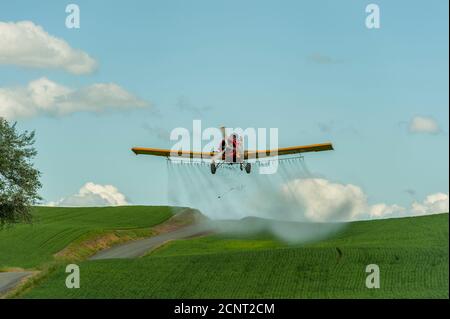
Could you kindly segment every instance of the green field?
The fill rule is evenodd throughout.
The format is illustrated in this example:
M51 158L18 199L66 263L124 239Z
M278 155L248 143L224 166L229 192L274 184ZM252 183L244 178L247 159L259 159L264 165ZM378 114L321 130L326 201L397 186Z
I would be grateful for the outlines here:
M33 298L350 298L449 298L448 257L449 239L448 213L430 216L351 223L340 232L327 239L302 245L288 245L264 233L246 236L228 235L211 235L205 237L173 241L142 258L126 260L119 259L77 262L81 272L81 289L67 289L64 283L67 275L63 265L59 266L33 288L27 291L20 297ZM85 216L82 223L68 224L74 219L67 210L67 215L40 212L41 222L58 224L70 234L80 225L88 227L95 223L97 228L103 228L102 220L111 228L145 226L138 221L149 212L144 208L140 208L142 216L131 206L116 216L116 222L107 212L100 218L96 218L97 214L84 214L83 209L75 209L71 212ZM46 245L54 236L39 240L40 244L35 244L35 240L23 241L0 231L0 241L5 238L13 247L5 254L0 245L0 263L17 266L35 263L43 258L33 256L32 263L23 253L30 253L37 248L46 259L78 236L66 235L64 240L55 240L60 244ZM369 264L376 264L380 267L381 289L366 289L365 284L366 275L365 268ZM158 208L154 208L145 220L150 224L163 220L169 216L168 212L160 213ZM131 220L125 218L128 214L136 217ZM15 245L20 246L20 250L13 251ZM12 258L15 262L4 262ZM120 224L122 217L127 220Z
M156 225L168 219L172 215L170 207L156 207L135 206L129 207L79 208L64 208L34 207L33 212L33 223L13 226L0 230L0 269L11 268L39 268L43 263L50 262L54 259L53 255L60 251L71 243L88 239L112 230L122 230L146 228Z

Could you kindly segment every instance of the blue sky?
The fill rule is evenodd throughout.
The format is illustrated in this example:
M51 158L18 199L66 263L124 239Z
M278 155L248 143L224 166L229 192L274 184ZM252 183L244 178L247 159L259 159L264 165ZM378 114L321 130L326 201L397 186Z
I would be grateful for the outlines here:
M422 201L427 195L440 192L448 193L449 175L448 104L448 1L374 1L381 9L381 29L365 28L366 1L74 1L81 9L81 29L67 29L65 7L69 2L42 1L36 6L27 1L1 3L0 22L32 21L52 36L65 40L72 48L84 51L98 63L97 70L87 74L74 74L60 68L33 67L7 63L0 64L0 88L24 87L31 81L44 77L66 87L79 88L98 83L114 83L152 106L145 108L131 108L125 111L76 112L61 116L42 114L16 119L21 129L36 130L38 155L35 164L42 172L42 195L46 201L54 201L75 193L87 182L115 185L133 204L167 204L167 180L166 163L162 158L136 157L129 151L132 146L172 147L154 133L180 126L190 128L194 119L202 119L203 126L260 127L279 127L279 146L288 146L333 141L335 152L307 155L306 160L310 169L335 182L358 185L367 195L370 203L381 202L406 206L413 200ZM440 127L437 132L411 132L408 127L416 116L432 120ZM179 109L180 102L189 105L188 109Z

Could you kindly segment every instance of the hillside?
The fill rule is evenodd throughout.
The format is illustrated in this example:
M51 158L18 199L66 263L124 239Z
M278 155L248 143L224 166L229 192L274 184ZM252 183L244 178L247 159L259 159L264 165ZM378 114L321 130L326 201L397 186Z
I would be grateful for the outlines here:
M44 207L34 207L33 212L33 223L16 225L0 230L0 269L15 268L35 268L46 262L50 262L54 259L53 255L59 252L72 243L79 241L90 240L108 234L118 241L123 237L148 236L152 234L146 228L159 224L168 219L173 215L170 207L158 207L135 206L129 207L62 208ZM113 229L122 231L112 233Z
M231 298L448 298L448 213L430 216L372 221L355 222L327 240L301 245L288 245L265 233L256 234L249 236L217 235L174 241L167 244L143 258L133 259L86 261L78 263L82 272L82 289L66 289L64 283L66 274L62 265L35 288L27 291L23 296L30 298ZM365 285L365 267L369 264L378 264L381 272L381 289L367 289Z

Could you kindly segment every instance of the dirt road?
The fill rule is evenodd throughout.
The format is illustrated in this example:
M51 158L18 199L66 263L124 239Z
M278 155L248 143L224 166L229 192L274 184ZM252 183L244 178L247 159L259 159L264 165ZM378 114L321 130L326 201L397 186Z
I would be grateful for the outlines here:
M110 248L99 252L88 259L91 260L108 259L117 258L132 258L139 257L151 250L163 244L168 241L173 240L187 238L205 233L211 230L209 227L201 225L191 225L166 233L165 233L148 238L125 243Z
M0 295L5 293L9 290L16 286L22 279L34 273L32 272L0 272Z

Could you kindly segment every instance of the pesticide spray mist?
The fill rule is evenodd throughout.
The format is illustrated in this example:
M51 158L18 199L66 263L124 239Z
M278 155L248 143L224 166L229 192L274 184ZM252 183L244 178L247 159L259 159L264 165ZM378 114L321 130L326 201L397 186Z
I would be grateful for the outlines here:
M279 162L277 173L266 175L258 173L258 166L253 165L251 175L240 170L239 165L222 165L213 176L207 165L168 161L168 197L170 205L195 208L208 217L215 229L223 232L240 233L250 233L268 231L284 241L291 242L307 242L322 239L338 231L345 224L330 222L323 220L313 220L307 213L310 208L299 200L292 182L314 178L306 166L303 159L288 159Z

